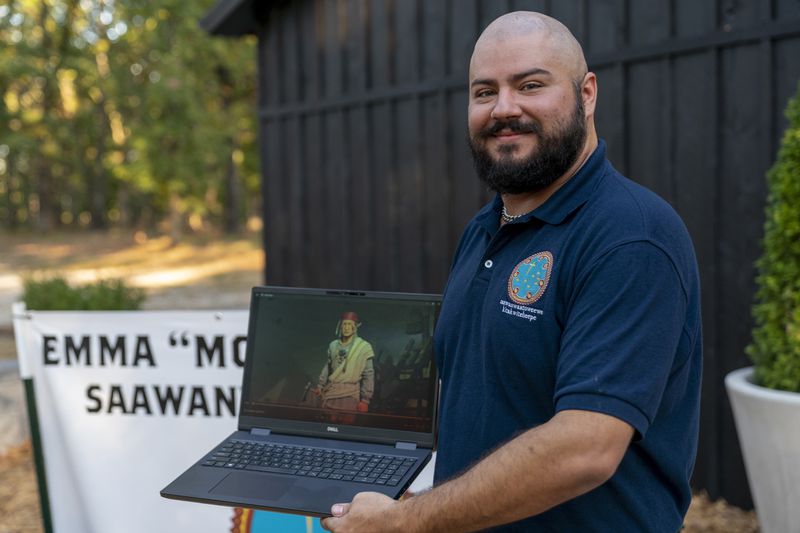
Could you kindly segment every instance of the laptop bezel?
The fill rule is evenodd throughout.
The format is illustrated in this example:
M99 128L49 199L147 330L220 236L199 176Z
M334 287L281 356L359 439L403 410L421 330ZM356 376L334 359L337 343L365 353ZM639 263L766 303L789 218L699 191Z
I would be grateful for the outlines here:
M254 343L250 342L256 332L256 308L260 294L292 294L312 296L350 296L355 298L376 299L382 298L400 301L426 301L441 304L441 295L424 293L408 293L308 288L260 285L252 288L245 359L239 408L238 429L242 431L267 430L273 433L380 444L394 445L398 443L408 443L420 448L427 448L431 449L435 448L440 384L435 359L432 355L434 388L433 403L430 408L432 412L431 430L427 432L417 432L380 428L291 420L257 416L243 416L245 402L248 397L248 389L247 376L252 373Z

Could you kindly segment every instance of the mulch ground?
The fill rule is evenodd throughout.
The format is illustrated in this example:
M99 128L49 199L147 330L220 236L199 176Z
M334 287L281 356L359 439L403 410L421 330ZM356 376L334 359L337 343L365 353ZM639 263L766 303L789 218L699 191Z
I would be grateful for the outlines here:
M693 532L722 533L755 533L759 531L756 515L754 511L746 511L727 504L723 498L712 502L705 493L695 494L685 521L685 532L689 533Z
M0 458L0 533L30 533L43 531L38 496L38 490L32 456L30 442L8 449Z
M30 442L7 450L0 458L0 533L42 532L41 517L38 498L38 491L32 457ZM726 504L725 500L710 501L705 494L698 494L694 498L687 517L684 532L689 533L753 533L759 531L754 511L748 512Z

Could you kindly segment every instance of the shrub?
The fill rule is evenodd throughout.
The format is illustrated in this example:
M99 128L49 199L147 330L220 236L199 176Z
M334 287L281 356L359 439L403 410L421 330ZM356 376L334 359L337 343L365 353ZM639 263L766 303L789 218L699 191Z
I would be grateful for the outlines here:
M763 254L757 263L758 270L756 302L753 308L755 323L752 342L746 351L755 364L755 380L759 384L770 388L800 392L800 88L794 98L790 100L786 112L790 124L784 135L776 163L768 173L769 191L767 201Z
M44 311L45 310L138 310L146 297L144 290L128 286L122 279L108 279L73 287L61 276L44 279L37 279L29 278L24 280L23 299L28 309Z

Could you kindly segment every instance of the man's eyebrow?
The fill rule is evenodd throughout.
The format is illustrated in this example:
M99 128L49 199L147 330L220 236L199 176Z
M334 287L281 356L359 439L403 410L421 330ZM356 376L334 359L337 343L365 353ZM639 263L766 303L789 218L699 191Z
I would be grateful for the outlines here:
M552 76L552 73L550 71L540 68L533 68L526 71L510 76L510 81L518 81L529 76L536 75Z
M552 77L552 73L546 69L538 68L533 68L520 73L514 74L509 77L510 81L516 82L529 76L538 75L548 76ZM477 85L492 85L497 82L493 79L483 78L485 79L475 79L470 84L471 88Z
M470 84L471 88L477 85L492 85L495 83L493 79L474 79Z

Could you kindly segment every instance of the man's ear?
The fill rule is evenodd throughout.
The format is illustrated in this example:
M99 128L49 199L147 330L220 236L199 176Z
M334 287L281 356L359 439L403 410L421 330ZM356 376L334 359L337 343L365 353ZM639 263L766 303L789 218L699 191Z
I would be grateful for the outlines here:
M580 95L582 99L585 114L586 118L594 116L596 106L598 89L596 75L592 72L587 72L582 81Z

